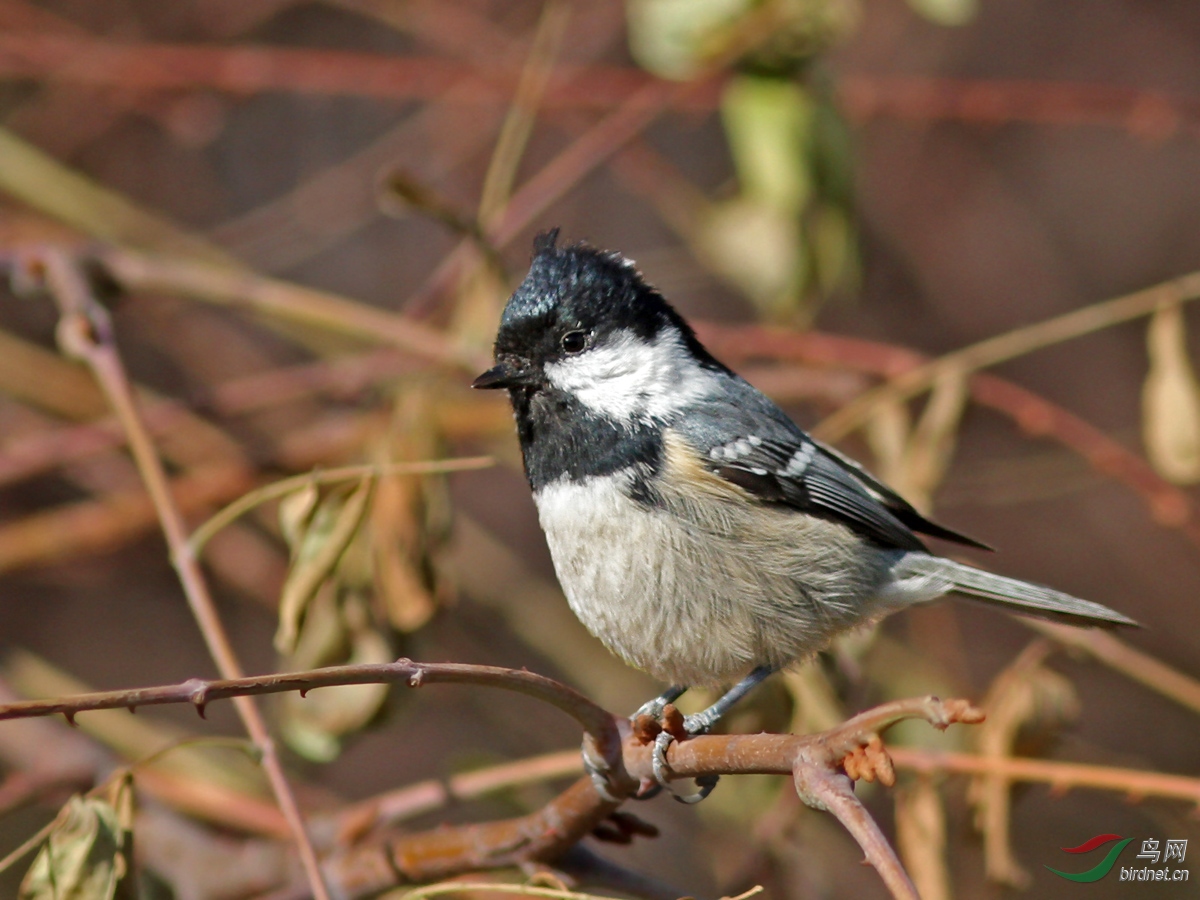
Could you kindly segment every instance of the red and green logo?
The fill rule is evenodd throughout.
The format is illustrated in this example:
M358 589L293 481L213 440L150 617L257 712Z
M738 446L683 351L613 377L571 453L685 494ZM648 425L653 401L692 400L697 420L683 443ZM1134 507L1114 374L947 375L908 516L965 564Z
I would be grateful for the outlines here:
M1100 834L1076 847L1061 849L1065 852L1075 854L1085 854L1113 841L1118 841L1101 861L1091 868L1083 872L1075 873L1064 872L1047 865L1046 868L1053 873L1065 879L1081 883L1095 882L1107 875L1124 849L1133 839L1129 838L1122 839L1119 834Z

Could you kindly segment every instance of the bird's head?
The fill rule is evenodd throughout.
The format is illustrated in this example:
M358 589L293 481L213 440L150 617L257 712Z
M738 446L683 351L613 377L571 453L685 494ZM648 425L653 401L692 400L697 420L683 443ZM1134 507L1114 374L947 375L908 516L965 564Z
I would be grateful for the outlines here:
M599 415L623 421L658 416L709 382L702 376L722 367L709 355L680 316L653 287L647 285L633 263L619 255L582 244L556 246L557 230L538 236L530 271L504 307L495 347L495 367L476 378L474 388L506 388L513 392L557 391L571 396Z

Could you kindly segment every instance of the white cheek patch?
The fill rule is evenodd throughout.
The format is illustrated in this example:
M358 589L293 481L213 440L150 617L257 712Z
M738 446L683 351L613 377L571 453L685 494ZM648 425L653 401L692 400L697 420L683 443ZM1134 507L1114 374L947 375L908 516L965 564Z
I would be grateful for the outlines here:
M587 407L609 418L624 422L666 417L718 389L718 383L715 374L699 365L687 350L677 334L664 330L650 343L630 334L625 334L605 345L592 348L577 356L563 359L546 365L545 372L551 385L575 397Z

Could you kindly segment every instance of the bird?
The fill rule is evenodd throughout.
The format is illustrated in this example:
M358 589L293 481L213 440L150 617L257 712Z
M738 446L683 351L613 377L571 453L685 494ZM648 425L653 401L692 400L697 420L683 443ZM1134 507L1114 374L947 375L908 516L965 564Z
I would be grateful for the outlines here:
M620 254L581 242L560 245L556 229L537 236L529 272L503 307L494 348L494 366L474 380L473 388L506 390L512 405L525 470L556 573L571 609L589 631L627 663L672 686L638 711L657 716L691 686L733 686L714 705L683 720L688 735L705 733L737 701L773 672L816 655L839 635L903 609L954 594L1019 613L1087 626L1135 625L1134 620L1103 605L933 554L920 535L990 550L980 542L933 522L851 458L805 433L778 405L710 354L675 308ZM660 782L665 783L662 755L668 736L654 757Z

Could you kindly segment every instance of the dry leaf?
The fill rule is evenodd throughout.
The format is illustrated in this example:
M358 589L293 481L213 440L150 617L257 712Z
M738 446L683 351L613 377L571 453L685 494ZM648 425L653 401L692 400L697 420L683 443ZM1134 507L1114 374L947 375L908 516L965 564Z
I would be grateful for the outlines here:
M1150 462L1165 479L1181 484L1200 482L1200 388L1189 359L1185 321L1180 304L1169 304L1159 308L1150 320L1147 337L1150 366L1143 388L1143 437Z
M291 566L281 594L278 628L275 639L276 649L285 656L293 652L306 609L326 580L333 576L339 562L356 535L365 517L375 480L373 476L363 478L347 497L336 491L319 502L314 510L297 524L283 526L295 528ZM292 506L281 505L281 513L285 508L290 515L307 508L310 501L307 495Z
M91 797L73 796L60 811L46 840L22 882L18 895L21 900L132 900L134 894L131 853L133 808L132 786L127 773L113 780L102 796Z
M304 534L310 526L320 498L320 493L316 482L311 482L301 489L283 498L279 503L278 514L281 530L285 540L291 548L296 548L300 545Z
M793 311L805 280L806 261L801 240L799 220L792 214L754 198L737 198L712 205L710 215L700 231L700 249L707 264L732 286L744 293L764 314L776 319L784 318Z
M909 5L916 11L935 23L944 26L959 26L967 24L977 15L979 7L979 0L909 0Z
M336 664L386 663L394 659L388 639L374 627L370 614L370 605L364 597L353 591L338 593L331 584L326 586L310 606L300 633L295 654L287 661L289 668L306 669ZM293 750L308 759L320 762L332 761L340 753L342 737L361 729L373 719L385 702L388 692L387 684L363 684L322 688L308 692L303 698L297 693L282 694L280 724L282 736Z
M438 604L452 593L440 559L449 531L449 501L444 477L387 476L380 481L371 513L370 530L376 596L393 628L404 633L421 627L432 615ZM444 450L434 414L437 398L426 384L413 384L400 394L388 433L379 441L374 454L380 463L435 458Z

